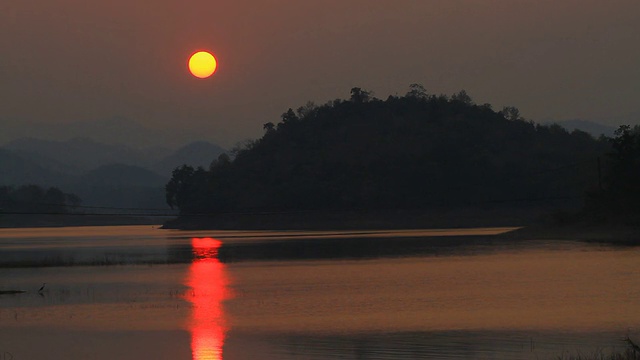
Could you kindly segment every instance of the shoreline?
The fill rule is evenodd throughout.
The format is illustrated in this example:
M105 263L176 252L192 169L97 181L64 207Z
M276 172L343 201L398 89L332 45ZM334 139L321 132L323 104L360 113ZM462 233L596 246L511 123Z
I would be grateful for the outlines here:
M593 243L602 243L618 245L627 245L631 246L640 245L640 226L634 226L622 224L602 223L604 224L580 223L574 223L565 225L544 225L540 224L528 226L498 236L505 240L552 240L565 241L569 240Z
M162 228L184 230L361 230L365 229L374 230L453 228L506 227L519 227L526 226L536 223L549 210L545 208L512 208L508 209L494 208L443 208L427 210L361 210L278 212L246 213L227 213L203 216L194 215L180 216L175 219L165 222Z
M162 229L193 230L304 230L310 231L327 230L387 230L410 229L447 229L517 227L520 229L497 235L497 239L518 241L527 240L571 240L587 242L626 245L640 245L640 224L632 225L619 222L588 222L576 220L562 223L555 220L552 212L542 208L526 209L487 209L470 208L466 209L441 209L429 211L414 211L408 210L356 212L352 211L332 212L237 214L223 214L215 216L179 217L164 224Z
M39 228L136 225L157 225L160 229L183 230L236 230L295 231L408 230L518 227L519 229L502 234L495 235L497 239L510 241L535 240L572 240L585 242L627 245L640 245L640 224L636 225L625 224L621 222L603 222L595 223L576 220L562 223L558 223L549 212L539 208L531 209L496 209L468 208L466 209L440 209L428 211L405 210L383 211L320 211L316 212L221 214L214 216L175 217L171 218L123 216L66 216L63 221L60 216L47 216L36 219L20 219L0 218L0 229Z
M175 218L175 216L168 217L126 215L94 214L89 215L81 214L56 214L32 216L28 214L16 215L0 215L0 229L23 228L65 227L104 226L135 225L162 225L166 222L168 218Z

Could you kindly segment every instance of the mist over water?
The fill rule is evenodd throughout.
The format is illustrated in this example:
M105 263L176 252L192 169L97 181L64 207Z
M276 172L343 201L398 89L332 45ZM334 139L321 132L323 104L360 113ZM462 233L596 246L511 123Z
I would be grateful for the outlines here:
M588 245L575 242L551 243L534 240L511 244L492 235L509 229L402 231L298 232L223 231L185 232L154 229L149 226L92 228L0 230L0 291L15 289L26 290L24 294L0 295L0 354L7 352L17 359L136 359L142 357L181 359L413 359L417 358L486 359L552 359L566 352L623 349L622 337L639 335L640 316L637 311L637 300L640 296L639 249ZM59 264L52 258L46 267L31 267L49 251L58 252ZM106 253L117 262L102 261Z

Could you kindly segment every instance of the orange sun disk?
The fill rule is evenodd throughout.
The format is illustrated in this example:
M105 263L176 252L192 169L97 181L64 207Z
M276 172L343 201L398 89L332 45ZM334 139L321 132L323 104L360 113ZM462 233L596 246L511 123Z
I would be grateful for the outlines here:
M204 51L200 51L195 53L191 56L189 60L188 65L189 70L193 76L197 77L202 79L210 77L216 70L217 66L217 62L215 58L211 53Z

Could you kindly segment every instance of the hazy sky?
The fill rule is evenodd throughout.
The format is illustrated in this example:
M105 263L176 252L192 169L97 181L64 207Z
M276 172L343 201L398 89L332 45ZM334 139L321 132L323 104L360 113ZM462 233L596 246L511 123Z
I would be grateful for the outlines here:
M311 100L317 103L348 96L351 87L361 86L383 99L392 94L405 94L410 83L422 83L430 93L452 93L465 88L478 103L491 103L498 109L506 105L518 106L525 117L536 120L581 118L605 120L611 123L640 121L640 1L636 0L271 0L220 1L212 0L120 0L98 1L76 0L0 0L0 118L59 123L124 115L149 126L168 128L186 126L224 146L261 134L263 122L277 122L281 113ZM220 61L217 73L206 81L189 76L186 66L188 56L197 49L210 49Z

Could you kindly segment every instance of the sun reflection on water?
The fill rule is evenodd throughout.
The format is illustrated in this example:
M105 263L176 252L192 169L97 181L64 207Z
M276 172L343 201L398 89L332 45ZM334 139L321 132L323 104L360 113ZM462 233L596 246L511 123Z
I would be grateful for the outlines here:
M223 264L218 259L218 250L221 245L221 241L211 238L192 238L192 250L195 258L190 266L186 285L190 287L190 291L186 295L186 299L192 304L192 312L190 321L188 326L191 333L191 344L193 360L218 360L223 359L223 347L226 329L222 302L231 296L228 287L228 281Z

